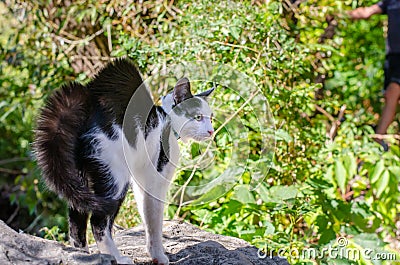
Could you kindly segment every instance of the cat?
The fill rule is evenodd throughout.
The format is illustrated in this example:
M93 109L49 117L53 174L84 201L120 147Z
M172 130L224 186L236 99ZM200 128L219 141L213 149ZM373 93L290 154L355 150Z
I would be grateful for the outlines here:
M98 72L92 81L85 85L76 82L63 86L49 97L38 118L34 146L37 162L47 186L66 200L68 204L69 237L71 245L88 250L86 235L87 224L89 219L99 252L113 255L119 264L132 264L131 258L120 254L112 238L112 228L114 220L130 186L132 187L139 212L145 227L147 251L155 264L170 264L162 244L162 229L164 202L179 156L178 138L186 142L190 139L201 142L211 138L214 132L212 124L212 111L206 99L212 92L213 88L197 95L192 95L189 80L185 77L178 80L172 92L163 97L161 106L155 105L135 65L128 59L118 59L111 62Z

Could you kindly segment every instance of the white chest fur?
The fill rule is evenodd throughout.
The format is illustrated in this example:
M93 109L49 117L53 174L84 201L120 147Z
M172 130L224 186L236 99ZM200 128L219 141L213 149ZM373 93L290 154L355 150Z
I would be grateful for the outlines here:
M109 138L102 132L96 132L90 136L95 139L98 144L95 153L93 157L108 168L110 172L110 182L116 186L117 193L107 195L114 198L119 198L127 184L134 181L146 191L151 192L160 187L160 185L169 187L168 186L174 172L175 166L178 162L179 158L179 147L176 139L172 132L166 141L160 141L162 133L162 126L164 125L161 121L159 126L155 128L149 133L145 139L143 131L139 130L131 133L136 133L136 145L133 146L129 144L121 128L114 125L114 132L116 136L113 140ZM160 158L161 144L163 144L163 148L169 162L158 172L157 168Z

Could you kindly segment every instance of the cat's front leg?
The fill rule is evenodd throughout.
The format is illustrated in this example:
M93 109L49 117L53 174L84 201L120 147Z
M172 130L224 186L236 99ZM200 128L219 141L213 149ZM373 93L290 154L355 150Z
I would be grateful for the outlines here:
M164 254L165 252L162 241L162 233L163 219L164 203L146 193L145 198L146 202L145 204L149 206L146 213L145 209L145 215L147 215L147 220L146 227L147 225L146 238L146 243L147 249L154 263L166 265L169 264L169 258Z
M146 192L135 183L134 182L133 187L138 209L143 221L145 226L147 251L151 257L153 262L160 265L169 265L169 258L165 255L165 251L162 242L162 232L163 218L164 202L159 199L165 198L166 191L160 192L164 189L161 187L155 192L158 194L151 194L154 192Z

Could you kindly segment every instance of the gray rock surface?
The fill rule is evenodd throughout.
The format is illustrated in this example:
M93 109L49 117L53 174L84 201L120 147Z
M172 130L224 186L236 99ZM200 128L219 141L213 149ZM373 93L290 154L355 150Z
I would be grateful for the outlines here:
M257 249L253 247L243 240L231 237L213 234L202 230L190 224L176 221L165 221L163 230L164 234L164 245L170 260L170 264L189 265L239 265L254 264L281 265L288 264L286 260L277 257L271 258L260 259L257 254ZM0 264L77 264L116 264L114 257L108 255L96 253L97 249L95 245L90 247L90 254L78 249L56 242L29 235L17 233L0 220ZM128 230L121 230L116 232L114 238L118 247L123 254L131 257L135 264L139 264L143 265L152 264L150 259L146 252L144 233L142 225Z

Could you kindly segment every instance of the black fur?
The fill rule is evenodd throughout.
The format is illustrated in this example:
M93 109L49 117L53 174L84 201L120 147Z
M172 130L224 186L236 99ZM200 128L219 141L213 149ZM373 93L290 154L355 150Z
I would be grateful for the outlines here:
M145 136L158 125L158 113L165 117L165 112L155 106L147 89L141 85L143 81L137 69L129 60L119 59L107 65L86 87L77 83L66 85L51 95L39 118L36 131L34 147L39 167L43 169L43 177L50 188L67 200L71 208L81 212L97 212L101 214L117 211L118 202L106 197L106 194L113 194L114 186L109 181L109 169L91 157L96 147L96 141L86 136L92 130L101 130L112 140L116 140L113 124L122 125L125 113L130 121L124 128L125 134L132 146L136 144L135 132L138 126L145 130ZM127 110L128 102L135 93L136 100L134 105Z
M96 98L105 111L111 114L116 118L115 122L122 125L125 112L131 98L142 84L143 82L141 77L137 69L129 60L123 59L119 59L110 63L97 74L94 80L90 82L87 86L90 91ZM153 105L153 101L148 93L142 93L142 102L144 102L151 106Z
M86 248L87 246L86 234L88 218L89 218L89 214L87 213L83 213L73 209L74 208L69 208L69 228L70 232L69 235L72 240L73 238L74 245L75 247L82 248Z
M168 142L169 137L173 130L167 114L162 107L154 105L151 95L147 90L137 69L129 60L116 60L100 71L94 79L85 86L75 83L63 86L52 94L49 98L39 117L35 137L34 147L38 164L43 172L43 177L49 188L67 200L69 207L70 236L75 246L83 248L87 247L86 238L86 232L89 215L95 240L100 242L106 232L111 232L113 223L127 192L129 180L122 189L115 183L109 166L97 158L100 141L93 136L103 132L110 141L119 141L119 136L118 132L121 127L125 136L132 148L136 146L138 129L143 131L146 139L150 132L159 126L160 122L164 123L160 140L161 147L158 156L157 169L160 173L169 161L170 152ZM188 79L182 78L177 84L174 90L174 100L176 105L187 99L192 98ZM194 109L188 114L193 115L200 103L198 99L194 99L195 105L189 104ZM179 105L176 110L185 113ZM117 197L117 192L122 192Z
M164 167L169 161L169 146L168 142L169 136L172 132L171 123L169 122L167 122L164 127L162 133L161 140L160 151L158 159L157 167L157 171L160 172L162 171Z
M93 158L98 142L90 136L97 131L105 133L109 139L115 141L118 136L113 129L115 125L121 127L126 114L130 122L123 128L130 143L135 146L136 140L135 132L138 126L145 131L145 138L159 123L159 116L165 117L166 113L161 108L154 105L149 93L142 84L142 79L136 67L129 60L116 60L108 65L86 86L76 83L69 84L54 92L49 98L39 117L35 134L34 148L38 164L43 172L43 177L48 187L68 201L69 207L70 236L76 247L86 247L86 234L87 222L91 213L91 223L96 240L100 240L104 233L105 229L111 230L113 221L126 194L128 185L123 190L119 198L111 200L110 196L117 193L117 188L112 181L109 168ZM134 94L138 97L132 107L127 111L129 101Z
M70 206L74 209L81 212L106 212L113 211L117 206L117 202L97 195L92 192L89 187L84 173L78 168L79 162L76 155L80 135L84 132L85 125L94 110L90 103L90 95L88 90L80 84L74 83L67 86L64 86L50 97L38 120L37 128L35 132L35 140L34 147L39 167L42 169L44 178L48 186L67 200Z

